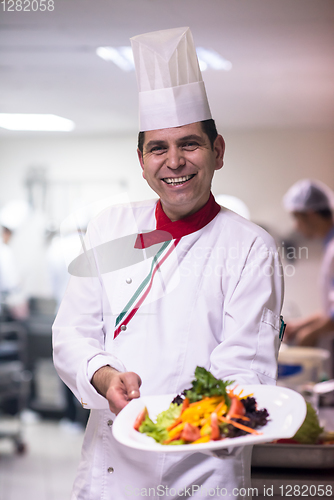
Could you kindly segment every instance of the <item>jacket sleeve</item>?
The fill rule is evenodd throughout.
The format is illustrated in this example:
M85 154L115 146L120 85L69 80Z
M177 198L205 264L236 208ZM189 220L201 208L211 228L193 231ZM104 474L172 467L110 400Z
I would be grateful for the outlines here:
M122 372L126 370L122 362L110 353L105 352L105 330L102 305L103 299L101 279L97 276L85 277L72 276L59 309L53 328L53 357L55 367L60 377L72 391L85 408L104 409L108 408L108 403L105 398L98 394L90 382L94 372L102 366L109 365ZM92 248L90 243L92 234L95 230L91 229L85 241L88 246Z
M329 244L328 243L329 247L326 251L321 271L322 279L323 305L325 314L328 315L331 320L334 321L334 239L332 239Z
M226 272L230 275L229 284L224 301L223 322L223 341L213 350L210 360L212 373L219 378L231 379L244 384L275 384L277 376L277 361L280 344L280 317L283 298L283 271L278 252L272 239L267 234L266 243L260 237L256 238L240 268L232 262L230 268Z

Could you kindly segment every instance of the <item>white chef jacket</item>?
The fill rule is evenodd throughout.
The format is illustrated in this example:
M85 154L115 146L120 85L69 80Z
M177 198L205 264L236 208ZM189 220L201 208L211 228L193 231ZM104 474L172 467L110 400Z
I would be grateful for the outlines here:
M17 270L17 266L15 264L15 260L11 248L6 244L0 242L0 292L9 292L18 287L19 285L19 278Z
M325 240L325 250L322 263L321 270L321 281L322 299L323 307L325 314L333 320L334 320L334 227L327 236Z
M92 409L83 444L82 456L71 500L125 499L142 496L154 498L186 498L190 487L193 498L221 498L224 487L233 498L250 498L246 491L250 484L250 447L239 449L239 453L219 458L196 452L184 455L135 451L119 444L113 438L111 427L114 416L109 409L107 400L97 393L90 381L93 374L100 367L108 364L119 370L136 372L142 378L141 395L178 393L189 387L197 365L206 367L218 378L231 379L244 384L276 384L280 315L282 300L282 270L278 254L272 238L262 229L223 207L216 217L202 229L183 237L156 272L150 292L123 332L114 338L115 320L152 269L152 258L94 277L72 277L54 324L54 362L60 376L86 408ZM86 251L111 240L155 228L155 200L126 207L114 207L103 212L89 226L86 241Z
M1 311L1 301L6 302L6 297L13 296L13 294L19 290L19 277L12 250L8 245L0 241L0 313Z

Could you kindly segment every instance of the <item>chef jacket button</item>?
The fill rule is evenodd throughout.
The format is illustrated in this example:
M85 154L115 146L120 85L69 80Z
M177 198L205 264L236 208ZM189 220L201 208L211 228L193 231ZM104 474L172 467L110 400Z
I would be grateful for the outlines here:
M108 473L112 474L114 471L113 467L110 467L107 469Z
M127 328L127 326L123 324L124 325L120 325L122 326L120 327L122 331L125 331Z
M127 279L126 277L126 282L127 284L131 284L132 282L132 280L129 276Z
M113 420L109 419L111 420L108 420L107 424L110 428L113 424Z

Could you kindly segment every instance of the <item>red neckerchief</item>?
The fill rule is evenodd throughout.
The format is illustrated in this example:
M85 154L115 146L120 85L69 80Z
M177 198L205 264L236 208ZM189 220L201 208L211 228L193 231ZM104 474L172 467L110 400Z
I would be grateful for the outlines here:
M221 208L219 204L217 204L211 192L208 202L199 210L193 214L182 219L172 222L163 211L160 199L157 203L155 211L156 223L156 230L150 232L138 234L135 244L135 248L140 249L146 248L158 243L160 243L185 236L201 229L214 219L219 212Z

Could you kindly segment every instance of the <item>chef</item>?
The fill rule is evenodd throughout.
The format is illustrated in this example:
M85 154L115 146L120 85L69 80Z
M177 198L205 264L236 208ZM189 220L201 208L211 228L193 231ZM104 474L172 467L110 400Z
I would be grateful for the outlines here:
M82 252L69 267L72 276L54 325L54 360L57 371L85 408L92 409L83 444L82 456L71 500L125 499L134 497L167 498L221 498L223 494L237 498L250 498L250 465L251 447L240 448L233 453L223 452L219 457L202 453L150 453L127 448L113 439L112 426L116 414L132 399L141 395L176 394L190 386L197 365L206 367L218 378L230 379L242 384L275 384L276 379L282 297L282 273L278 254L272 238L263 230L247 220L217 204L211 192L211 182L215 171L223 167L224 143L212 119L191 33L188 27L137 35L132 40L139 89L140 127L138 154L144 178L157 194L158 199L115 206L102 212L89 225Z
M293 339L297 345L308 346L313 346L319 339L334 333L334 220L333 216L334 206L334 192L321 182L310 179L305 179L297 182L287 192L283 200L286 210L292 214L297 230L307 238L313 239L318 238L322 239L324 244L324 253L321 271L322 310L308 317L292 321L287 324L285 339Z
M0 241L0 315L2 314L2 320L6 319L25 320L29 314L27 301L25 295L22 290L21 277L19 274L17 260L11 246L11 240L16 231L18 231L25 221L29 211L29 207L25 202L18 200L14 200L7 203L0 211L0 232L1 230ZM3 309L1 309L1 305L4 305Z

